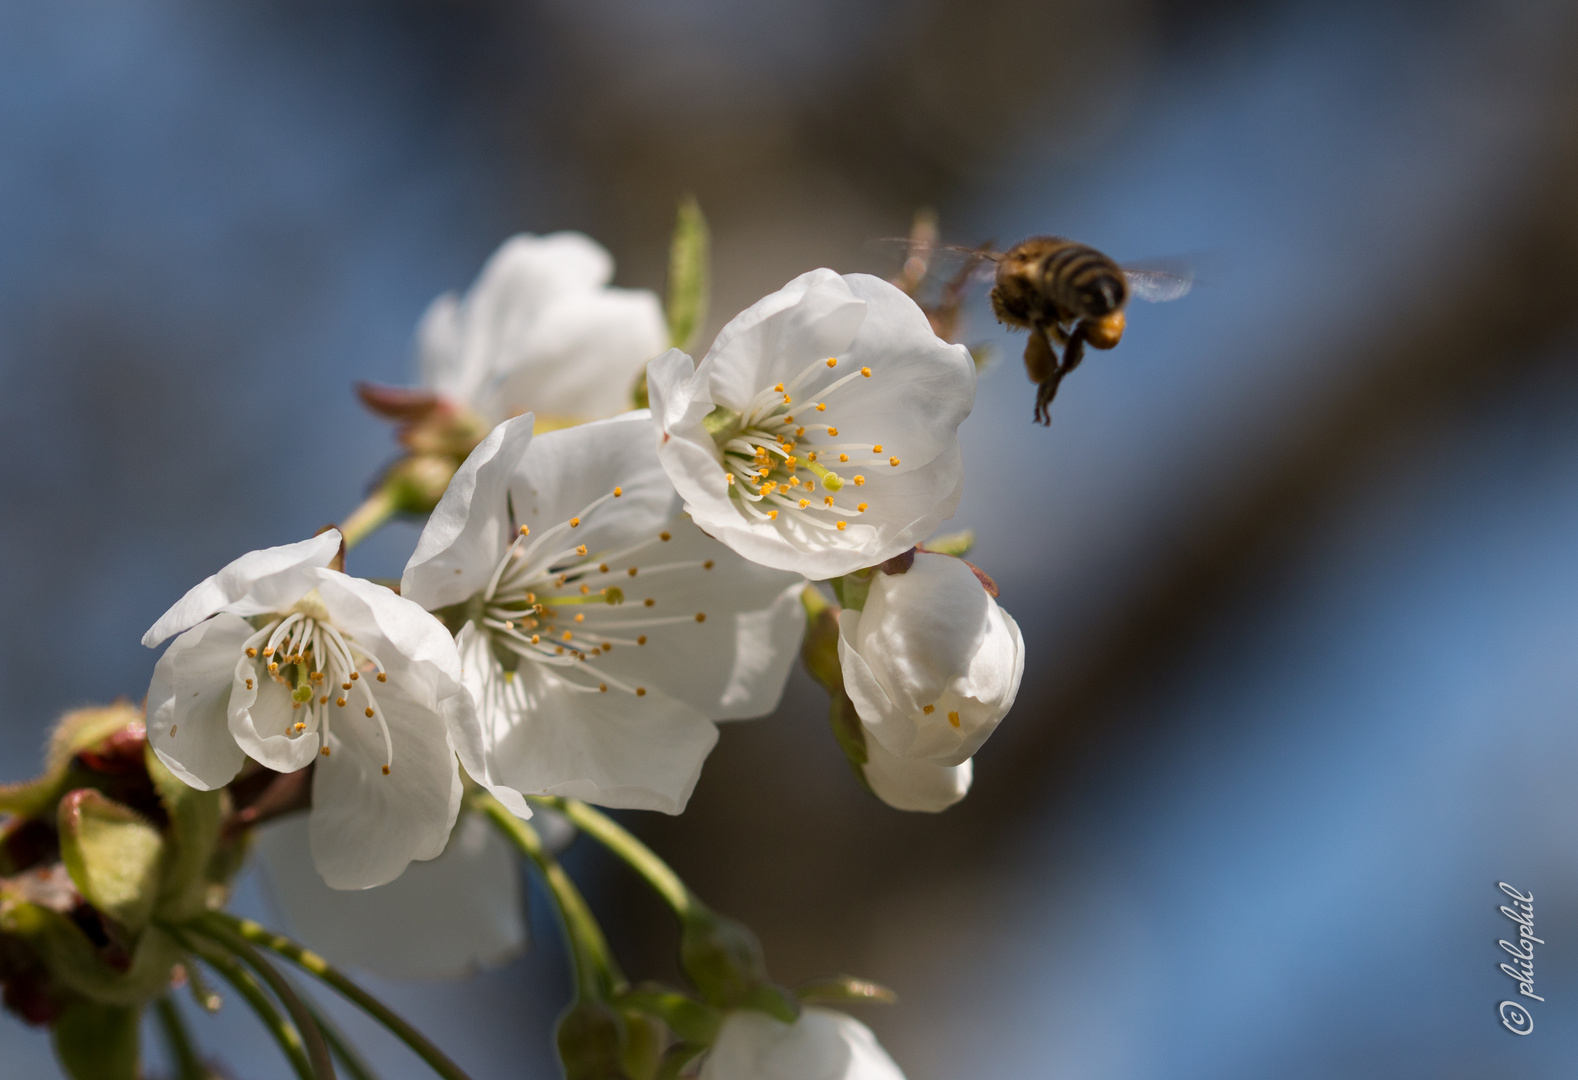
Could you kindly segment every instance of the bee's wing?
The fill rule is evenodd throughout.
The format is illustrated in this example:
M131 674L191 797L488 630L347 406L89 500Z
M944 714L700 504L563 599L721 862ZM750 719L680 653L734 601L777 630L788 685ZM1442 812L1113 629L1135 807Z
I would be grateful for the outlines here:
M939 277L948 277L968 267L970 279L989 280L995 272L995 266L1003 254L989 247L972 247L943 243L916 245L909 237L884 237L865 242L867 247L884 253L885 257L895 258L906 262L911 259L921 259L920 271L928 271Z
M1186 267L1180 266L1169 270L1149 268L1125 268L1124 273L1132 295L1142 300L1153 303L1164 303L1181 299L1191 291L1195 283L1194 274Z

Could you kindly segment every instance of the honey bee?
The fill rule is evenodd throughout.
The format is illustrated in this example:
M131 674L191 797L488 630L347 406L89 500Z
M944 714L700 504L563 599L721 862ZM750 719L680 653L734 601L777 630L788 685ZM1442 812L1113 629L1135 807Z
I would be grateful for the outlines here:
M1086 346L1102 350L1114 348L1121 339L1126 325L1125 307L1131 296L1155 303L1179 299L1192 287L1192 278L1184 274L1122 268L1111 258L1091 247L1062 237L1040 236L1026 239L1003 253L981 251L976 254L995 263L995 280L989 297L995 314L1001 323L1031 332L1023 358L1031 380L1039 385L1033 419L1044 425L1050 424L1048 409L1063 379L1082 362Z

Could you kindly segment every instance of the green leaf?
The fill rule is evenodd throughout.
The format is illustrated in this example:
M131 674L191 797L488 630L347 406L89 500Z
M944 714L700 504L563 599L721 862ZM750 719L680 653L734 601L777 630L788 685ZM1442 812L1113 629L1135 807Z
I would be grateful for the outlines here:
M88 902L135 934L146 925L158 897L165 846L159 831L138 813L92 789L78 789L67 794L59 803L58 824L62 859L76 887Z
M802 1002L809 1003L841 1004L867 1002L891 1004L897 1000L897 996L892 990L870 981L847 975L837 975L804 984L796 988L795 992Z
M52 1033L56 1056L65 1072L74 1080L137 1080L139 1073L139 1039L140 1009L82 1001L69 1005L54 1026Z
M145 748L145 762L151 780L170 819L169 847L156 909L160 917L181 922L204 911L213 857L218 844L223 815L223 793L219 791L200 791L185 784L165 767L150 746Z
M706 318L710 292L710 232L695 196L686 196L679 203L670 251L666 311L672 345L689 351Z

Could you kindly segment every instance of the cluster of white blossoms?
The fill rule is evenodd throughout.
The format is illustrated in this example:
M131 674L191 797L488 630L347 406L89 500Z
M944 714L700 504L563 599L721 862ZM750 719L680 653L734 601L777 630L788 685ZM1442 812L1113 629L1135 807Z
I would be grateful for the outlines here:
M339 532L246 554L190 590L145 635L148 647L175 638L158 662L146 704L149 745L185 783L206 791L231 783L248 758L281 774L312 767L308 845L319 876L335 891L387 886L413 864L444 854L451 870L425 878L419 890L500 890L497 850L472 833L450 845L468 777L522 819L533 813L525 797L563 796L609 807L682 812L724 720L761 716L776 708L806 628L805 591L832 581L843 601L835 645L844 688L857 713L865 751L853 755L871 791L898 809L940 811L970 787L973 755L1011 707L1024 666L1022 637L984 574L924 543L959 504L964 475L957 430L974 405L976 371L966 348L940 340L911 296L880 278L818 270L802 275L728 322L700 363L668 344L661 306L651 293L611 289L608 254L578 234L509 240L465 297L442 296L420 322L417 353L424 387L492 424L438 499L397 589L344 574ZM707 1080L780 1077L885 1080L902 1074L861 1024L841 1014L808 1008L793 1025L750 1010L730 1012L700 1073ZM393 970L457 971L521 946L522 928L494 904L472 898L469 940ZM387 944L352 908L344 938ZM652 407L626 412L642 361ZM337 905L313 901L314 921L336 918ZM276 866L292 848L264 845Z

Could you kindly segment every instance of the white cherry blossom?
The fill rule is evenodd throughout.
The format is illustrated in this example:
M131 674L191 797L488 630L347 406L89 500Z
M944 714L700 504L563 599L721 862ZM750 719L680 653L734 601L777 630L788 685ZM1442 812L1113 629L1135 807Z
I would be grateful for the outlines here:
M865 1025L844 1013L808 1006L792 1025L753 1010L737 1010L727 1015L699 1073L699 1080L905 1080L902 1072Z
M436 298L423 316L417 331L418 365L424 387L476 411L490 424L532 409L540 418L561 424L614 415L630 408L631 391L643 365L667 346L667 330L659 300L651 291L609 288L614 262L606 250L582 234L564 231L540 237L524 234L509 239L496 251L464 298L451 293Z
M839 616L839 654L846 689L866 730L868 747L874 741L895 757L954 767L975 754L1014 702L1024 669L1024 643L1017 624L995 601L967 562L948 555L919 550L905 573L875 572L862 610L844 609Z
M359 890L397 878L410 862L438 856L457 816L462 790L456 759L457 744L479 745L473 705L461 682L458 653L446 630L422 608L385 588L328 568L340 548L340 534L331 530L306 541L247 553L189 591L142 638L149 648L178 635L155 666L147 703L148 740L162 761L187 784L208 791L229 783L247 756L276 771L293 772L315 763L309 835L316 868L332 888Z
M485 746L483 762L462 761L477 779L522 793L563 795L615 807L682 811L717 735L713 721L763 715L778 702L805 623L798 597L804 579L745 561L678 513L678 500L657 458L646 412L533 436L530 414L497 426L461 467L424 531L402 581L403 595L442 615L458 632L465 679L477 702Z
M880 278L819 270L800 276L730 321L700 364L672 349L648 365L648 383L663 465L699 527L753 561L823 580L871 566L908 549L954 512L962 490L963 475L956 429L973 407L975 371L967 349L937 339L921 309L905 294Z

